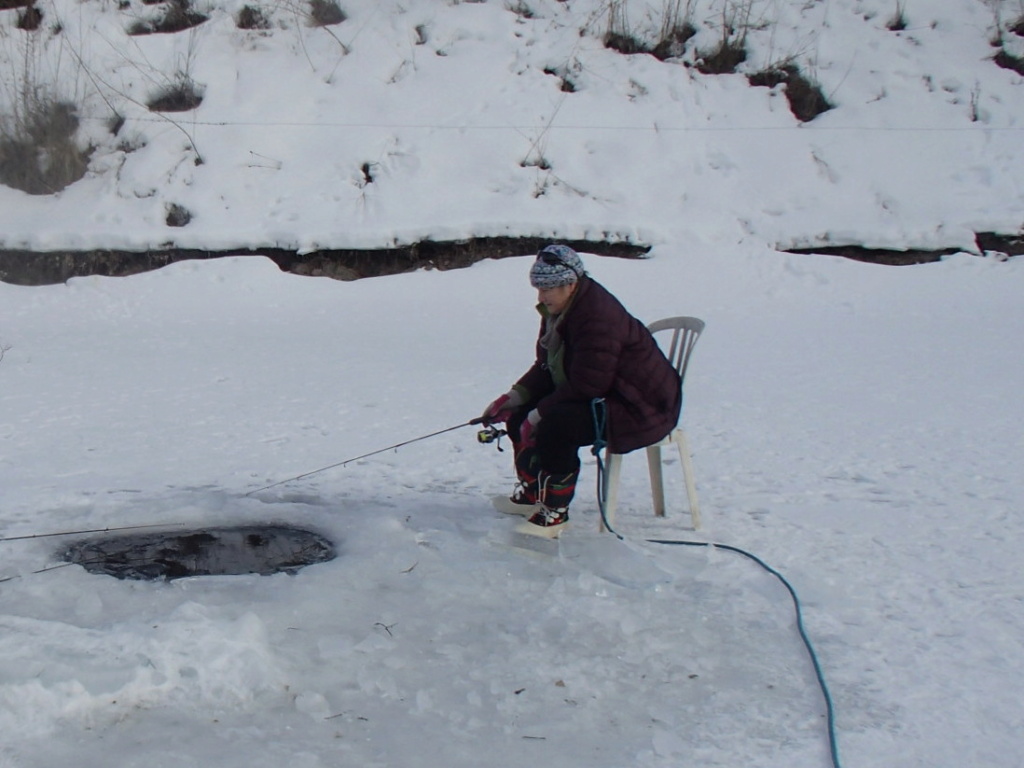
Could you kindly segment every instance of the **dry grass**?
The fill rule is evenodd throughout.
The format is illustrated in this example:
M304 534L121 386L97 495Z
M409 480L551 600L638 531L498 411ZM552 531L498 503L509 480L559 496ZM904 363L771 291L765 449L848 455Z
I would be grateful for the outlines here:
M908 26L905 7L905 0L897 0L894 13L886 25L889 30L896 32L906 30Z
M675 0L667 0L664 6L659 30L653 43L646 39L631 28L626 11L626 0L613 0L609 7L608 22L603 41L605 47L627 54L649 54L663 61L668 59L681 57L684 53L686 44L697 32L691 20L692 0Z
M145 103L148 109L154 112L180 112L189 111L198 107L203 99L202 88L186 75L180 75L175 81L161 89Z
M335 0L310 0L310 6L309 15L310 23L314 26L321 27L330 26L342 23L347 17Z
M25 31L35 31L41 26L44 16L43 11L32 2L17 14L16 28Z
M1024 76L1024 59L1008 52L1004 47L994 57L995 63L1001 67L1015 72Z
M808 122L833 107L821 90L819 85L801 73L795 65L786 64L747 76L748 82L754 86L774 87L784 84L785 94L792 113L800 122Z
M192 9L189 0L172 0L161 17L153 21L140 21L131 26L128 34L137 35L142 35L160 33L173 33L183 31L199 25L207 21L208 17Z
M266 30L270 28L270 23L266 16L260 8L255 6L245 5L239 12L236 17L236 26L241 29L252 30Z
M739 65L747 60L747 52L745 46L745 39L734 38L727 36L723 36L716 47L709 51L700 54L696 64L697 70L705 74L727 74L734 73Z
M36 195L53 194L65 188L85 175L93 148L82 149L74 139L79 125L76 106L72 103L39 97L23 99L14 115L0 131L0 183Z
M753 23L754 0L734 0L723 4L719 26L719 39L717 45L709 51L698 52L696 67L703 74L728 74L736 72L738 67L747 60L747 38Z

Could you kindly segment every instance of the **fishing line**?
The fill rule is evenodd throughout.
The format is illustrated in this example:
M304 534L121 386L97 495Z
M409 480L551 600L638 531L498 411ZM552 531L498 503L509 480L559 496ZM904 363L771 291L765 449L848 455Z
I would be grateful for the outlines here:
M470 421L443 429L382 448L292 477L288 478L248 492L243 495L246 497L282 485L302 479L382 453L393 450L468 426L482 423L482 419L478 418Z
M176 523L162 524L152 524L108 527L93 529L82 529L4 537L0 537L0 543L7 542L76 535L125 531L152 528L181 527L184 523ZM31 572L31 574L37 574L77 564L82 565L87 563L77 563L67 562L56 565L48 566ZM11 581L22 577L22 573L0 578L0 583Z
M14 541L63 536L122 531L148 528L178 526L183 525L182 523L166 524L154 524L138 525L74 530L5 537L0 537L0 543Z

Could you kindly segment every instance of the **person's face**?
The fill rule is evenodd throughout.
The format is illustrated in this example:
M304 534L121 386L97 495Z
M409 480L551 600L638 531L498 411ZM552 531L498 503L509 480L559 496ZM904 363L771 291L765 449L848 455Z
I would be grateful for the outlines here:
M559 314L564 310L577 287L578 283L572 283L568 285L551 288L544 288L538 289L538 302L544 305L550 314Z

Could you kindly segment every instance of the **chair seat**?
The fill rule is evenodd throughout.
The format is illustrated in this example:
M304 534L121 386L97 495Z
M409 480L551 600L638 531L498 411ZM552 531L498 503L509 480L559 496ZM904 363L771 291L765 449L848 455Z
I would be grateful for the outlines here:
M691 455L686 434L680 423L662 440L645 447L647 458L654 511L656 516L665 516L666 510L661 448L673 445L677 447L680 457L693 529L698 530L702 524L695 484ZM676 317L654 322L648 328L652 334L668 330L673 331L667 357L679 373L681 387L684 380L691 352L705 325L703 321L693 317ZM604 462L604 485L605 513L600 525L602 531L606 530L605 521L611 526L617 504L623 454L614 453L606 448Z

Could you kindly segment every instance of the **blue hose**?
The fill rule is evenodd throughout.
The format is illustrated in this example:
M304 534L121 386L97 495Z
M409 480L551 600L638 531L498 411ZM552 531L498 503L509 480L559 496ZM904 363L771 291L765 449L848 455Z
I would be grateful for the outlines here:
M651 543L667 545L697 546L712 547L736 553L750 559L781 582L791 596L795 612L798 631L810 658L826 706L828 735L833 768L841 768L835 726L834 705L819 660L804 626L800 599L795 590L786 578L778 571L753 554L738 547L716 543L680 540L646 539Z
M798 631L810 658L826 706L828 735L831 759L833 768L841 768L835 725L834 705L818 657L804 626L801 603L796 591L783 575L754 554L735 546L720 543L680 540L646 539L650 543L681 546L712 547L736 553L751 560L780 581L789 593L793 603ZM605 470L601 454L607 443L605 437L607 425L607 414L604 399L594 399L591 403L596 437L592 450L597 462L597 494L599 510L605 529L620 539L625 539L610 526L606 513L606 484Z

